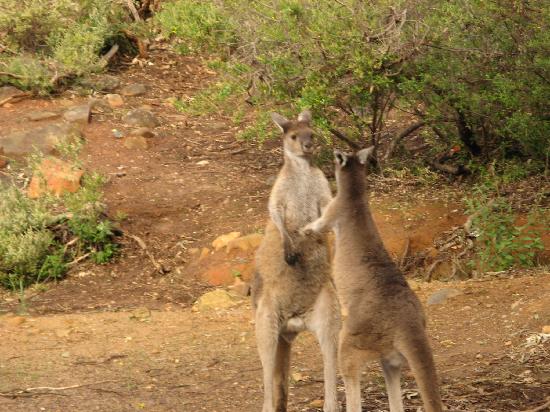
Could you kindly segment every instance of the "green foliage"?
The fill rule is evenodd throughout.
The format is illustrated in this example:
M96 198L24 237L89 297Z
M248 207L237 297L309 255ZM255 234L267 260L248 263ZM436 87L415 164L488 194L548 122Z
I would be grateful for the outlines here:
M101 202L102 196L101 187L105 180L98 175L86 175L83 179L81 189L75 193L70 193L58 198L48 196L34 200L29 198L20 190L14 186L0 185L0 285L16 290L35 283L62 278L68 270L70 262L87 254L97 263L105 263L115 255L118 247L115 243L111 223L102 216L105 207Z
M550 10L542 0L535 0L530 3L477 0L469 2L435 2L428 0L378 0L369 2L320 0L274 0L270 1L218 0L205 1L177 0L166 4L157 19L163 30L174 37L178 48L188 52L208 51L218 56L215 66L232 82L239 82L249 93L247 101L256 105L273 107L273 101L282 102L293 111L306 107L311 108L321 123L347 124L362 144L387 145L395 133L386 122L388 113L399 108L425 120L429 126L443 132L430 136L435 151L459 144L484 163L495 158L533 159L539 168L549 154L550 123L546 105L550 97ZM455 121L459 114L471 136L466 136Z
M540 211L536 210L530 213L525 224L518 226L516 215L507 199L500 197L488 198L487 193L487 187L478 186L475 191L475 195L466 200L468 213L475 217L472 222L472 230L477 236L475 246L476 260L471 263L478 268L480 272L505 270L514 267L531 267L537 263L537 253L544 249L540 234Z
M237 97L241 96L244 91L241 85L235 82L226 81L216 83L199 92L191 99L187 101L177 100L173 105L180 111L194 115L204 114L221 113L229 115L234 113L235 101Z
M100 71L104 65L101 59L102 52L113 44L123 28L133 27L127 16L127 11L121 3L104 0L64 0L56 1L28 0L24 1L8 0L1 0L0 33L4 34L2 44L7 50L0 54L0 71L10 74L0 74L0 84L9 83L26 90L31 90L43 94L53 91L60 80L66 81Z

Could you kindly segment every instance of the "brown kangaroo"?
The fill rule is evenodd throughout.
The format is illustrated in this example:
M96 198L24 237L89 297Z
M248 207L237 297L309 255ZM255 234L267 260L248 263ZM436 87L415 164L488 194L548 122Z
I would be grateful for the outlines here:
M271 116L283 132L284 164L273 187L269 201L270 220L267 225L264 238L256 254L256 271L252 292L255 311L255 321L257 345L263 369L264 393L263 412L285 412L287 408L288 383L291 343L298 333L307 329L315 334L320 344L324 365L325 398L324 412L338 412L336 380L337 358L337 343L340 324L339 306L330 274L330 267L326 242L322 236L304 237L297 236L298 230L319 217L331 198L331 192L327 180L321 171L310 162L313 150L313 132L310 127L310 112L302 112L296 121L290 121L277 114Z
M360 372L367 361L377 360L381 362L387 388L391 412L404 412L400 384L401 366L404 358L408 361L419 387L426 412L438 412L443 410L434 362L425 329L425 319L421 305L416 295L409 287L404 277L385 249L372 217L366 195L365 164L372 151L372 147L350 155L335 151L337 193L320 218L305 227L302 232L307 235L333 229L335 234L335 255L333 263L333 275L342 309L343 323L339 338L339 363L345 386L347 412L361 412Z

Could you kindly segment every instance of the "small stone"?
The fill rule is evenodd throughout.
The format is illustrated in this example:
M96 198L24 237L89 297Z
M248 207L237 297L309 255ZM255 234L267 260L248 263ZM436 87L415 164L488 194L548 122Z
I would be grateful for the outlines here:
M12 316L14 317L9 317L5 319L5 324L12 327L17 327L21 325L26 322L26 318L21 316Z
M476 359L482 359L483 357L483 355L481 354L477 354L476 357Z
M203 311L224 309L228 309L234 307L242 302L241 298L221 289L218 289L213 291L208 292L200 297L194 305L193 308L196 311Z
M457 296L461 294L461 291L457 289L451 288L445 288L435 292L428 298L427 303L429 305L441 304L443 303L448 299Z
M84 172L80 169L76 168L71 164L56 158L51 157L44 159L38 168L37 172L33 176L26 192L30 198L37 198L46 192L50 192L58 196L66 192L75 193L80 187L80 180Z
M123 137L123 133L120 130L116 129L112 129L113 136L118 139L119 139Z
M209 161L207 160L200 160L202 161L198 161L196 164L201 166L208 165L209 163Z
M121 107L124 105L124 101L122 97L118 94L107 94L105 97L108 103L111 108L116 108Z
M12 86L2 86L4 87L0 87L0 101L2 101L10 98L14 98L25 94L24 92Z
M32 112L31 112L26 116L28 120L35 121L39 121L52 119L60 117L60 113L53 112L49 111L34 111Z
M235 239L228 241L226 249L227 253L230 253L234 249L239 249L245 252L256 249L261 243L263 239L263 235L258 233L254 233L245 236L239 237Z
M130 134L130 135L135 136L142 136L146 138L152 138L156 136L155 134L150 128L146 127L141 127L137 129L132 131Z
M101 92L112 92L120 86L120 81L117 77L109 75L101 75L99 76L94 76L90 79L84 80L83 85L84 87L88 87Z
M216 251L220 250L222 248L227 246L229 242L240 237L241 233L239 232L231 232L226 234L225 234L218 237L212 242L212 245Z
M131 84L124 87L120 90L120 94L124 96L139 96L145 94L147 91L147 87L143 84L135 83L137 84Z
M70 352L64 352L60 355L64 358L69 358L70 356Z
M249 296L251 288L250 284L241 280L239 276L235 278L235 283L232 285L227 288L238 295L243 296L245 296L243 297Z
M84 105L76 106L68 110L63 114L63 118L67 121L71 123L88 124L91 120L91 105L88 104Z
M146 110L140 109L136 109L129 112L123 119L124 123L131 126L142 127L146 127L153 128L159 126L160 122L156 116L151 112Z
M199 258L198 260L201 261L205 259L209 256L210 252L210 249L205 247L203 247L200 253Z
M114 110L111 107L105 100L101 99L90 99L89 103L91 112L94 113L110 113Z
M314 408L321 409L322 409L324 405L324 401L321 399L316 399L318 400L314 400L309 403L309 406Z
M151 311L149 308L145 307L139 307L141 308L134 309L130 315L130 319L135 320L142 322L148 321L151 317Z
M148 149L149 145L147 140L142 136L134 136L133 135L126 137L124 140L124 146L129 149L141 149L143 150Z
M550 325L544 325L542 328L542 333L545 334L550 334Z

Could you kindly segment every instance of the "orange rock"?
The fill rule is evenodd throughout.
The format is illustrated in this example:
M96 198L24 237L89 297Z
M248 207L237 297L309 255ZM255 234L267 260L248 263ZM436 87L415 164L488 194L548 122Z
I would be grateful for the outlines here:
M38 198L47 191L59 196L64 193L68 192L73 193L77 191L80 187L80 180L83 174L83 170L76 168L71 164L56 158L50 157L44 159L40 165L37 171L33 176L29 185L27 194L31 198Z
M204 272L201 276L203 280L214 286L229 285L233 284L237 275L243 280L248 282L251 278L254 270L254 263L244 263L234 264L230 262L226 262L218 265L212 266Z
M245 252L256 249L260 244L263 238L263 235L258 233L251 234L234 239L228 242L226 251L229 253L234 249L239 249Z

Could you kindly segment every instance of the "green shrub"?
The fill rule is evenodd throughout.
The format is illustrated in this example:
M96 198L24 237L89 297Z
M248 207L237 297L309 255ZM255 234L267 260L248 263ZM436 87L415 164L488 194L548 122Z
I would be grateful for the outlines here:
M51 92L57 88L59 83L66 83L83 76L102 70L104 66L100 56L115 42L120 43L121 29L137 26L129 21L127 10L123 4L106 0L68 0L54 1L28 0L24 1L2 0L2 13L0 13L0 33L5 33L6 53L0 54L0 71L10 74L0 74L0 84L9 83L26 90L31 90L42 94ZM140 25L140 34L144 30Z
M68 193L59 198L47 196L34 200L29 198L20 190L14 186L0 185L0 284L11 289L19 289L31 284L62 278L68 270L70 262L88 256L96 263L105 263L115 256L118 247L115 242L111 223L103 217L104 208L101 189L104 179L97 175L84 175L81 189L75 193Z
M505 270L514 267L531 267L537 263L537 255L544 247L540 235L540 222L539 218L540 212L536 210L527 215L527 222L523 225L517 225L517 217L508 200L502 197L489 198L486 194L488 189L478 187L475 192L475 196L467 199L467 212L474 217L471 228L476 235L475 248L476 259L472 263L480 272Z

